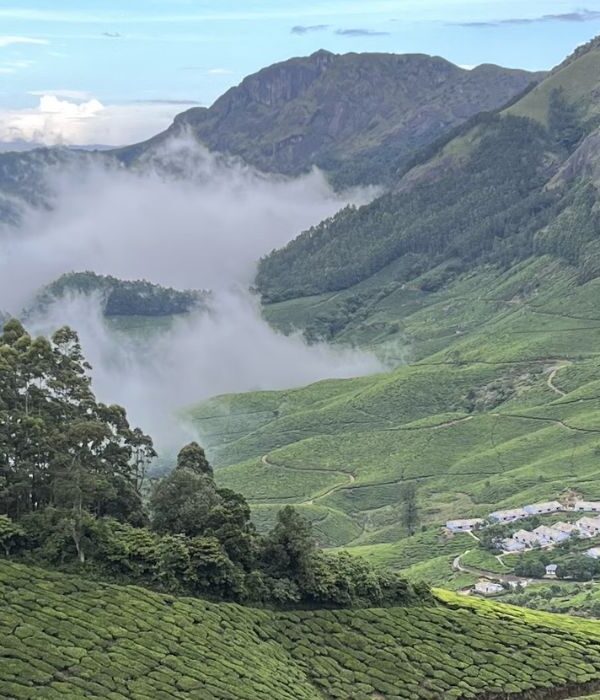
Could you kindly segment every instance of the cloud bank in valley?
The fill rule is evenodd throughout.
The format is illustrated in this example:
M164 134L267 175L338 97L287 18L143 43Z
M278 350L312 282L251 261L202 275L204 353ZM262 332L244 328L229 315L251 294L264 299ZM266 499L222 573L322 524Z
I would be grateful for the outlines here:
M30 303L37 290L65 272L88 270L127 279L142 279L177 288L209 288L215 292L211 314L195 314L176 320L169 333L151 335L150 340L115 333L101 313L99 299L77 297L55 304L44 318L35 319L36 329L47 331L67 322L79 331L85 352L94 366L94 386L101 400L125 404L133 421L157 436L159 443L173 447L174 425L170 418L183 406L219 393L297 386L328 377L354 376L379 370L377 360L363 353L323 346L309 346L298 336L287 337L275 332L262 320L257 302L246 291L253 278L257 258L338 210L348 199L335 195L318 172L293 180L268 177L234 161L221 159L186 141L173 143L134 172L112 167L86 167L75 172L51 174L55 203L52 211L31 211L18 231L5 231L0 238L0 308L16 313Z

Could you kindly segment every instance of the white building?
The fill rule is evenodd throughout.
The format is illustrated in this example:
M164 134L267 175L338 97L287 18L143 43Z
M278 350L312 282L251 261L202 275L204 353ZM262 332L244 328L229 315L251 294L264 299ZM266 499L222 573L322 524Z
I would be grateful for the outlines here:
M524 506L523 510L529 515L537 515L546 514L563 511L565 508L560 502L556 501L551 501L549 502L542 502Z
M524 508L514 508L516 509L501 510L493 512L488 517L493 521L500 523L509 523L527 517L528 515Z
M600 501L591 501L579 500L575 502L573 509L580 512L596 512L600 513Z
M512 537L514 540L524 545L525 546L532 547L539 544L538 538L533 532L521 529L514 533Z
M474 587L475 592L479 593L482 595L495 595L502 592L504 589L502 585L486 580L481 580L476 583Z
M534 529L531 533L535 535L541 546L546 546L559 543L569 538L570 537L569 533L550 527L543 525Z
M590 557L594 559L600 559L600 547L595 547L589 549L585 552L586 556Z
M556 577L556 574L558 567L556 564L550 564L545 567L546 573L544 574L548 577Z
M502 547L503 551L508 552L521 552L527 547L524 543L519 541L512 538L502 540Z
M578 529L576 525L572 523L563 522L559 522L552 525L553 530L558 530L566 533L571 536L574 532L578 532Z
M585 516L576 522L576 525L581 535L585 537L592 537L596 535L600 534L600 517L593 518Z
M481 527L484 523L484 519L460 519L458 520L452 520L446 522L446 528L452 532L470 532Z

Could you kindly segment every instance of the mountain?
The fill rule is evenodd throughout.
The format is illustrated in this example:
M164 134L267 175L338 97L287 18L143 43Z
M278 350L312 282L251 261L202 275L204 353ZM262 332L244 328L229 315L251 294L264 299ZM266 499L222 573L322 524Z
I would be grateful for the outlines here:
M44 148L0 153L0 221L17 224L26 206L51 206L47 173L97 162L102 166L146 168L165 139L190 132L211 150L237 156L261 170L295 176L318 165L327 171L339 186L386 181L420 148L480 112L497 108L540 80L543 74L483 65L468 72L440 58L418 55L354 54L338 55L320 51L311 56L293 59L264 69L227 92L209 108L194 108L177 116L171 128L146 142L120 149Z
M316 165L331 173L338 184L344 185L385 181L406 162L415 151L478 113L496 109L538 81L544 75L483 64L472 70L463 69L441 58L419 55L354 53L338 55L322 50L308 57L296 58L268 67L244 79L240 85L229 90L209 108L193 108L178 116L169 130L148 142L118 151L120 157L127 162L170 135L190 132L210 149L237 156L263 171L297 175Z
M509 266L532 255L547 253L579 265L586 279L596 274L596 238L600 221L597 217L595 180L600 118L600 83L597 69L600 64L600 46L594 41L553 71L547 78L507 109L479 115L413 159L413 167L395 182L388 193L361 209L348 209L306 233L262 261L256 285L267 302L350 288L394 264L394 280L407 283L426 272L430 273L422 288L431 290L475 265L487 263Z
M415 698L499 699L570 698L596 689L600 680L600 637L597 624L560 615L525 611L444 593L435 604L382 610L304 610L272 611L159 594L138 587L109 585L3 561L0 565L0 599L2 606L0 657L0 695L5 698L101 698L143 700L147 698L231 700L330 700L334 698L372 699Z

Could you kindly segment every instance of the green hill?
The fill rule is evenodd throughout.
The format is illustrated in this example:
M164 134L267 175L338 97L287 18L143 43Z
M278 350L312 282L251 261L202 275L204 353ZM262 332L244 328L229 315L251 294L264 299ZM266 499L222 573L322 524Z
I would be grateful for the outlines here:
M217 398L193 409L189 414L216 462L218 482L240 489L251 501L260 528L269 526L280 503L295 503L312 522L323 546L340 546L434 583L459 589L473 581L452 574L451 559L475 545L467 535L446 537L440 527L449 518L483 516L502 506L514 506L558 496L569 488L590 498L600 498L600 470L596 459L600 449L599 376L600 319L596 310L599 279L580 284L577 269L543 256L505 272L490 267L461 277L437 292L427 293L397 286L387 295L372 297L367 316L351 316L337 338L372 346L383 356L404 358L410 362L380 376L324 382L293 391L252 393ZM308 305L331 310L344 300L344 293L287 302L278 305L277 320L301 318ZM403 519L405 493L410 484L416 485L420 513L418 531L410 537Z
M596 624L567 617L534 612L443 594L436 605L381 610L375 609L355 611L297 610L274 612L156 594L140 588L108 585L2 561L0 565L0 599L2 603L0 654L0 696L18 700L85 698L120 700L169 700L177 698L316 700L351 698L358 700L409 698L564 698L591 692L600 684L600 633Z
M569 491L600 499L600 392L600 339L598 241L598 136L592 115L598 100L595 85L600 44L596 40L573 55L507 112L482 117L422 157L392 191L364 208L342 212L263 260L257 280L268 321L285 332L302 328L306 336L370 348L395 369L374 377L321 383L298 390L219 397L190 411L190 417L215 457L220 482L239 487L252 502L259 526L270 525L279 503L294 503L311 519L324 547L343 547L437 584L460 589L474 579L452 570L452 558L476 546L473 558L491 563L468 535L443 536L441 526L450 518L484 516L494 510L557 497ZM419 513L417 530L406 525L406 501L415 488ZM546 123L532 119L531 103L546 94ZM580 599L573 609L590 612ZM586 76L586 90L576 87ZM564 72L579 79L566 82Z
M146 143L124 149L117 154L128 163L169 135L190 132L212 150L235 155L264 171L295 175L310 170L315 164L331 174L339 185L381 182L393 177L415 152L479 112L493 110L506 103L544 75L483 64L469 72L439 57L369 53L337 55L321 50L308 57L295 58L273 65L245 78L240 85L229 90L209 108L194 108L178 116L170 130Z

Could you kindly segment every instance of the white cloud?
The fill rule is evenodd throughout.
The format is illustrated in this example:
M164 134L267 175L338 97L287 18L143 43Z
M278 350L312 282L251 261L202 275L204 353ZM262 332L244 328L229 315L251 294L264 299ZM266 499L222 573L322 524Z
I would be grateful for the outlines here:
M207 74L212 75L229 75L233 74L233 71L229 69L225 68L214 68L209 70L208 69Z
M472 70L477 67L476 64L459 64L459 67L465 70Z
M47 40L29 37L21 36L10 36L4 35L0 37L0 48L4 48L9 46L26 44L33 45L46 45L49 43Z
M0 74L14 74L21 70L28 68L36 64L35 62L30 60L16 60L12 61L5 61L0 64Z
M57 90L39 90L29 91L28 94L37 97L52 96L66 100L83 101L88 100L92 97L90 93L86 91L67 89L59 89Z
M30 141L50 145L75 145L98 144L118 146L146 139L167 128L175 115L184 108L181 103L155 102L105 105L97 99L82 91L68 90L55 90L42 95L36 90L33 94L40 97L39 103L35 108L0 111L0 141L8 142L18 140ZM0 75L4 72L0 66Z
M348 350L306 345L301 338L280 336L263 320L255 300L243 292L254 278L256 260L268 251L285 243L351 201L364 204L366 192L347 197L334 193L318 171L294 180L261 174L239 162L215 156L184 138L163 145L136 171L96 166L91 158L71 169L62 165L47 171L48 188L55 193L51 210L34 211L24 217L22 228L0 236L0 307L16 313L30 302L37 288L70 270L90 270L127 279L146 279L177 288L211 288L214 292L211 313L180 319L167 334L133 337L114 333L105 322L94 299L75 299L55 306L38 327L43 330L69 323L80 332L84 349L93 366L94 387L102 401L124 403L134 421L164 443L179 438L170 418L182 406L216 394L243 390L284 388L332 377L354 376L382 369L375 358Z

